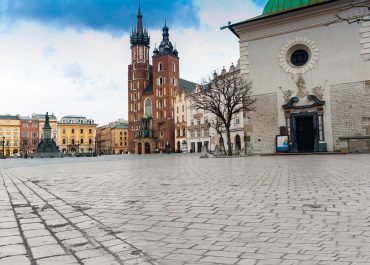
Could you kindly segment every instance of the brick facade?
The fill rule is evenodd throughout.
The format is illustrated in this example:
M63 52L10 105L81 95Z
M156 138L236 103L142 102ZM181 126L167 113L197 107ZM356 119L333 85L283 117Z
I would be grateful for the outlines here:
M277 96L276 92L271 94L257 95L254 97L256 98L255 111L246 113L245 122L245 132L247 136L250 136L250 140L253 146L255 153L271 153L275 152L275 138L279 133L279 129L277 109L278 109L277 100Z
M342 141L339 141L339 137L345 137L369 135L370 125L370 86L365 85L365 82L354 82L356 83L351 83L332 85L330 92L331 103L333 140L334 146L334 150L339 150L344 147L346 147L346 142Z

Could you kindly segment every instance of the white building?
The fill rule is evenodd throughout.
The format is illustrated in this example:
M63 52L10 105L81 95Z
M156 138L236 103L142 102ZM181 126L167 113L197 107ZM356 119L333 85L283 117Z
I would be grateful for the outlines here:
M347 145L339 137L363 136L370 135L370 22L349 23L369 14L369 10L358 6L369 5L370 1L356 0L310 0L304 1L282 0L269 0L261 16L227 26L240 40L240 68L242 76L252 81L252 91L257 100L256 111L245 115L245 132L253 145L255 153L274 153L276 135L285 132L289 137L289 147L292 152L329 151L340 150ZM363 143L370 148L370 141ZM360 149L365 147L358 145Z
M210 124L214 123L217 117L212 113L208 111L193 109L189 100L186 100L187 110L187 134L188 152L201 152L202 146L206 145L209 151L214 151L216 145L221 146L223 140L225 148L227 149L227 138L225 128L222 129L222 138ZM230 131L231 137L231 141L234 151L240 150L245 147L244 121L242 112L234 115L231 125ZM237 66L231 65L228 71L224 68L221 73L221 75L240 75L239 62Z

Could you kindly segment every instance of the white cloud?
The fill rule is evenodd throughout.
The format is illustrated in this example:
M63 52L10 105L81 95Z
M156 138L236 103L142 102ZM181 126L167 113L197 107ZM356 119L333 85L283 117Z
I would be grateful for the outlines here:
M119 38L114 38L108 34L92 31L77 32L72 30L59 30L35 23L18 23L9 30L0 32L0 88L2 100L0 114L8 113L26 115L37 113L53 112L59 118L68 114L84 115L102 124L123 117L127 118L127 66L130 62L130 49L129 38L127 34ZM229 30L220 31L220 26L225 25L229 21L236 22L259 14L261 10L251 2L239 0L234 1L212 0L197 0L196 3L200 10L201 24L199 29L180 29L172 28L169 20L171 39L176 45L180 53L180 67L181 77L193 81L198 82L215 69L220 69L224 66L228 67L232 62L236 62L239 56L238 40ZM150 29L152 47L161 40L161 29ZM144 18L149 15L143 10Z

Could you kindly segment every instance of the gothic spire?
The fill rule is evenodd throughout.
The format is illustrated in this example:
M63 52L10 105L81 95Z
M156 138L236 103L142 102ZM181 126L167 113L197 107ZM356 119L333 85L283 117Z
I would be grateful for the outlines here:
M141 9L140 0L139 0L139 4L137 18L137 31L140 35L141 34L143 33L143 29L142 18Z
M150 38L148 33L146 29L143 28L143 21L142 19L143 17L141 13L141 5L140 0L139 1L139 3L137 17L137 23L135 27L133 29L130 38L131 45L144 45L148 47L149 47L150 42Z

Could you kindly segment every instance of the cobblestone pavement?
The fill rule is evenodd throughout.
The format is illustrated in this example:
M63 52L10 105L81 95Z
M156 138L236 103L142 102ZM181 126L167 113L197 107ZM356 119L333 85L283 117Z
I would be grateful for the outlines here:
M97 264L244 264L325 265L370 264L370 155L256 157L224 159L203 159L190 155L159 155L139 157L130 156L40 160L9 159L0 161L0 265L20 265Z

